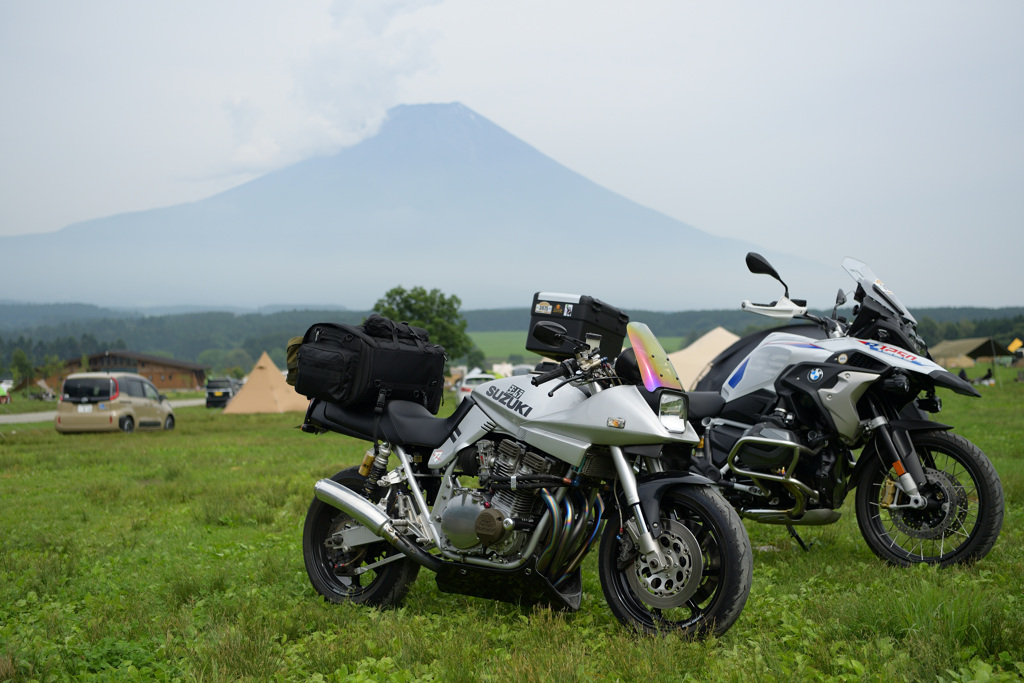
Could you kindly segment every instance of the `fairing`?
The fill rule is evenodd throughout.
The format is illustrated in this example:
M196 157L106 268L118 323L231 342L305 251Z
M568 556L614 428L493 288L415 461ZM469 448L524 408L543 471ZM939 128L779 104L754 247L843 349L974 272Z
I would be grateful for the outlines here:
M526 375L490 381L475 388L471 395L477 407L456 430L456 436L432 454L429 465L433 468L446 466L462 446L488 431L501 431L575 465L581 462L588 449L595 445L624 446L675 442L696 443L700 439L690 424L681 432L669 432L635 386L625 385L607 388L590 396L576 386L563 386L552 392L553 383L534 387ZM645 324L629 323L627 330L646 390L667 389L684 393L677 374L658 340Z
M845 354L852 359L854 353L863 354L881 364L876 374L881 375L883 367L891 367L928 378L936 385L967 395L976 396L974 388L926 357L912 353L900 347L875 341L844 337L829 339L813 340L793 334L774 333L767 336L739 365L729 376L722 386L721 395L728 402L759 390L775 391L775 382L786 367L798 364L823 363L830 358ZM851 370L859 369L851 366Z

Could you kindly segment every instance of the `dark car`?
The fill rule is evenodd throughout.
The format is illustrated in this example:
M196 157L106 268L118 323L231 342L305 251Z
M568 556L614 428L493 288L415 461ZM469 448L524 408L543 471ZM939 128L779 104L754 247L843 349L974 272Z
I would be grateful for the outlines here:
M206 408L213 408L217 407L221 408L225 407L238 392L242 384L242 381L231 378L216 378L208 380L206 387Z

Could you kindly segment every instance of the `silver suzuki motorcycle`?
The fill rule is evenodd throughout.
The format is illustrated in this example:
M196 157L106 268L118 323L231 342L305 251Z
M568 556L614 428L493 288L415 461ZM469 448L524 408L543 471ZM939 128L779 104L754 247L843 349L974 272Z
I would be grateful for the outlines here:
M694 469L713 479L741 516L763 523L785 525L803 547L795 526L833 524L848 493L855 490L855 510L860 531L874 554L895 565L968 563L986 556L998 538L1004 514L1004 498L999 478L985 454L951 427L927 418L942 409L938 388L979 397L973 386L933 362L916 330L916 319L865 263L846 258L842 266L856 281L854 317L850 322L836 313L847 298L840 289L831 317L810 314L804 301L790 300L788 288L765 258L751 252L746 258L749 271L774 277L786 289L782 298L770 304L742 303L742 309L780 320L802 319L812 323L803 334L796 325L764 335L748 353L731 354L732 370L717 368L721 380L715 391L688 392L690 416L703 438Z
M316 483L302 538L305 564L312 586L329 601L391 607L401 603L422 566L432 571L440 591L573 611L582 603L581 563L599 539L599 578L610 610L624 625L645 632L674 632L693 637L724 633L738 618L747 599L752 579L752 549L741 519L705 477L694 473L665 471L662 456L675 450L689 453L699 438L687 420L687 398L661 345L645 325L631 323L626 330L637 357L643 385L621 384L600 352L599 338L571 339L558 323L539 323L533 337L554 347L570 341L576 353L545 374L498 379L478 386L450 418L435 418L420 403L388 401L379 417L370 409L355 410L315 398L308 410L305 431L333 431L381 444L368 452L361 468L349 468Z

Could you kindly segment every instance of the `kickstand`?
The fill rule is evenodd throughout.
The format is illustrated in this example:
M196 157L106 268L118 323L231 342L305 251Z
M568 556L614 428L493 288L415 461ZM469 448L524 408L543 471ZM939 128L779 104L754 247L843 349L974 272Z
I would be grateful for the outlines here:
M806 552L809 552L807 547L797 532L793 525L787 525L786 527L791 537L795 539L802 549Z

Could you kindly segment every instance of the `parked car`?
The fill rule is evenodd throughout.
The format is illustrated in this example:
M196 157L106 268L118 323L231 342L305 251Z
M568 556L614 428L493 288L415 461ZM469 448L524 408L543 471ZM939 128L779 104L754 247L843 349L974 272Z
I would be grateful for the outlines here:
M476 371L471 371L456 382L455 388L456 400L456 405L460 404L465 397L468 397L474 388L482 383L496 379L494 375L489 374Z
M89 372L70 374L63 384L55 420L55 429L61 433L97 431L121 431L130 433L138 429L146 430L173 429L175 425L174 412L166 396L160 393L150 381L138 374L125 372Z
M212 408L217 407L224 408L230 401L238 392L242 385L242 381L232 378L214 378L207 381L206 388L206 408Z

